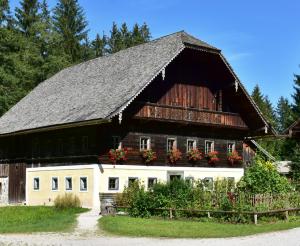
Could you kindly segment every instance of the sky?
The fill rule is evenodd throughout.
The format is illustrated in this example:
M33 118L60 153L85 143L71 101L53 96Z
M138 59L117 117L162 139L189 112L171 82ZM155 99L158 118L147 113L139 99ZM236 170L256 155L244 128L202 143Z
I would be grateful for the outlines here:
M184 30L190 34L219 48L231 64L240 79L250 94L255 84L259 85L263 93L267 95L275 106L279 97L283 96L289 98L292 102L291 95L294 91L293 86L294 74L300 74L300 0L253 0L249 1L237 0L211 0L207 1L199 0L78 0L84 10L89 24L89 35L92 40L97 33L104 34L109 34L113 21L120 25L125 21L130 27L135 23L141 24L145 21L150 28L152 39L178 31ZM11 0L11 7L13 8L18 5L19 0ZM55 6L57 0L47 0L51 8Z

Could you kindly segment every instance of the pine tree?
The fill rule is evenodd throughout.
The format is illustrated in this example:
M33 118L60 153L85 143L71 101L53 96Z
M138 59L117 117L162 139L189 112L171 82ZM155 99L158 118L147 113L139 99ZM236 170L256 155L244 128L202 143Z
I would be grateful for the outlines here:
M39 8L39 4L38 0L22 0L20 3L20 8L17 7L15 10L16 20L17 27L27 36L33 36L37 33L33 25L39 21L39 13L38 15Z
M264 101L262 111L263 114L271 125L275 128L277 128L276 115L274 108L271 102L268 97L269 96L264 96Z
M281 97L280 97L278 101L276 111L277 117L277 121L278 131L282 132L284 130L293 123L293 115L292 108L287 98Z
M1 0L0 3L0 27L2 27L7 22L10 15L10 11L9 4L8 0Z
M131 47L132 43L131 37L131 33L128 29L127 24L124 22L121 27L120 30L122 42L122 49L125 49Z
M54 15L53 15L55 30L62 36L63 40L62 45L67 54L69 55L74 63L82 60L82 53L83 55L81 43L86 39L88 30L87 29L87 23L84 12L81 6L79 5L78 0L59 0L59 1L54 9Z
M258 85L256 85L253 90L251 95L254 101L261 111L263 112L264 110L265 105L264 101L264 97Z
M95 57L99 57L104 55L105 53L106 39L107 38L103 35L102 39L99 34L97 34L95 40L91 42L93 43L90 45L92 45L93 55Z
M112 28L110 32L110 36L108 40L108 52L112 54L113 53L115 53L123 49L124 49L122 39L122 37L117 25L114 21L112 27Z
M295 79L294 80L294 89L295 91L292 97L294 101L292 106L294 114L294 120L297 120L300 116L300 75L294 75Z

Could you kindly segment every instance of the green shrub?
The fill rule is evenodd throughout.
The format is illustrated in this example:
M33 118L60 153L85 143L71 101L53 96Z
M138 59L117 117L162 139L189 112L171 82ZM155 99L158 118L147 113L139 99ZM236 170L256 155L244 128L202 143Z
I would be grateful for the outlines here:
M60 209L74 208L78 208L81 207L81 202L78 196L75 195L71 193L65 193L63 196L59 195L55 198L54 203L55 208Z

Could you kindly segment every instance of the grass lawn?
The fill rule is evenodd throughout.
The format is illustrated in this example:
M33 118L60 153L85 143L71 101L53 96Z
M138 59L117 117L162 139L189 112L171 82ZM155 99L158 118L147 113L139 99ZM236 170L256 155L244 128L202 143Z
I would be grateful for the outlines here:
M76 223L76 219L78 214L79 213L87 211L87 209L80 208L74 209L58 210L53 207L41 206L10 206L6 207L0 207L0 233L18 233L41 232L68 231L71 230Z
M107 216L99 219L99 225L101 229L112 234L125 236L148 237L159 237L182 238L209 238L228 237L243 236L274 231L284 230L293 228L300 227L300 219L298 218L289 222L284 221L280 221L271 224L265 223L257 225L251 224L234 224L210 222L201 222L185 220L167 220L156 218L147 219L139 218L135 218L124 216Z

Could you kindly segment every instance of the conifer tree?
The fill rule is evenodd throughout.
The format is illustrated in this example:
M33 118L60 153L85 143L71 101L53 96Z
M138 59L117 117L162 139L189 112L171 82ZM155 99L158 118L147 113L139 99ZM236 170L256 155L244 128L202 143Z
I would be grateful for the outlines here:
M281 97L280 97L278 101L276 111L277 117L277 121L278 131L282 132L284 130L292 124L293 120L293 115L292 108L287 98Z
M5 24L6 24L8 20L10 15L10 11L9 4L8 0L1 0L0 3L0 27L1 27Z
M264 102L264 97L258 85L256 85L253 90L251 95L254 101L259 108L263 113L265 105Z
M115 53L123 49L124 49L122 41L122 37L117 25L114 21L112 27L112 28L110 32L110 36L108 42L108 52L112 54L113 53Z
M103 35L102 39L99 34L97 34L95 40L91 42L93 43L90 45L92 45L93 55L95 57L99 57L104 55L105 53L106 39L107 38Z
M300 75L294 75L294 89L295 91L293 95L292 94L293 101L294 101L292 106L294 114L294 120L297 120L300 116Z
M59 0L59 1L54 9L54 15L53 15L55 30L61 35L63 39L62 45L67 54L69 55L74 63L82 60L82 56L83 52L81 44L86 39L87 35L87 23L84 12L81 6L79 5L78 0Z
M33 25L39 21L39 13L38 15L39 8L39 4L38 0L21 0L20 3L20 7L15 8L16 21L17 27L27 36L34 36L36 31Z

